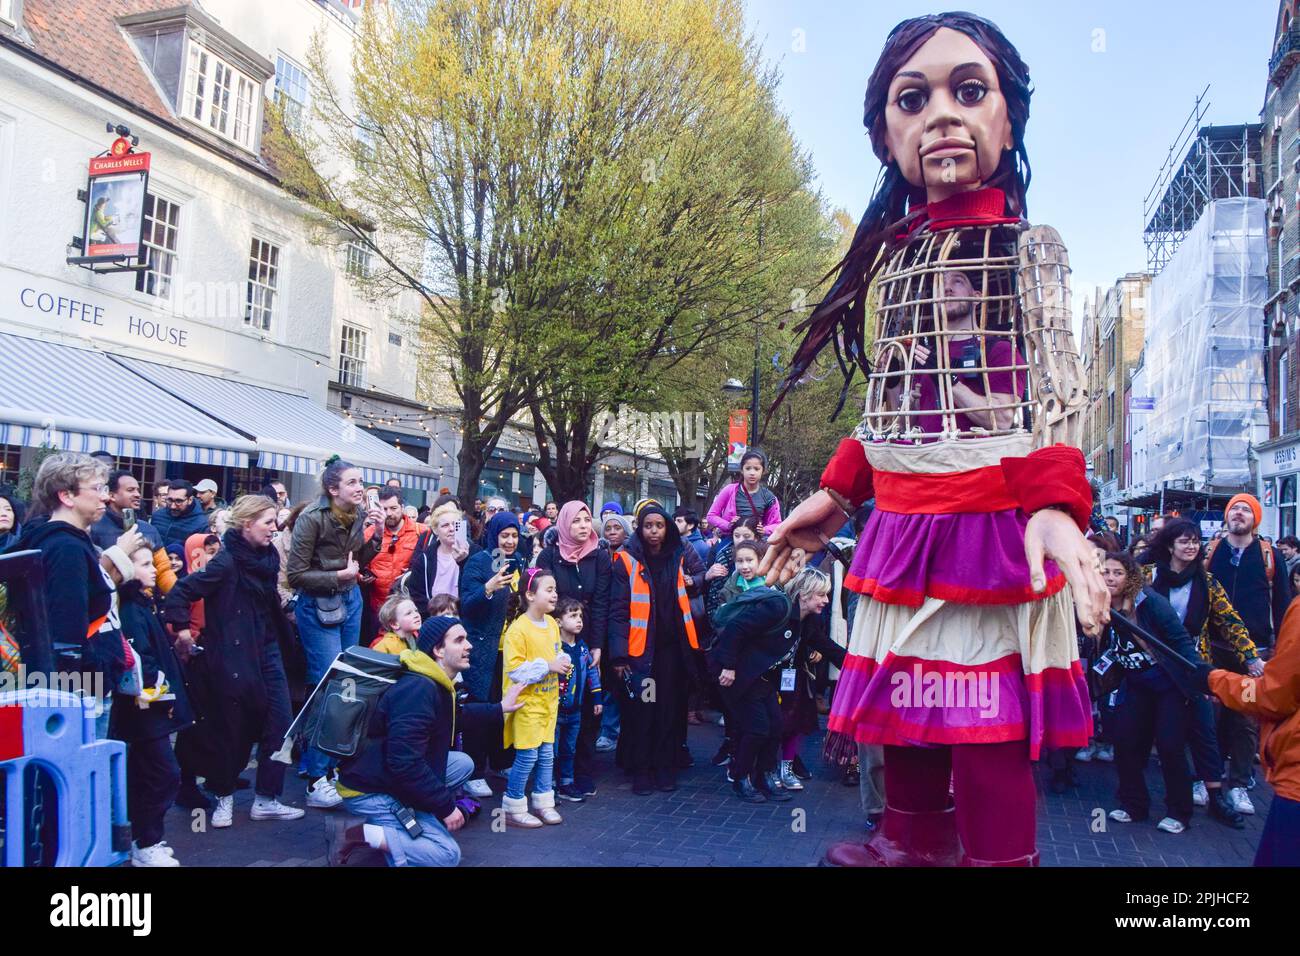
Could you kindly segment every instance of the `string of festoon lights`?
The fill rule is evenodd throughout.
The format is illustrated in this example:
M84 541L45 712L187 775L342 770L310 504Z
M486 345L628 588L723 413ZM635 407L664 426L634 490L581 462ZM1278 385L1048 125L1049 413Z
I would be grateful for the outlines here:
M459 437L464 435L464 429L450 427L443 431L437 431L429 427L429 423L438 421L442 416L431 410L424 412L388 414L372 413L348 408L343 410L345 418L373 430L377 427L400 425L420 428L445 457L454 458L454 454L443 446L439 440L441 434L451 433ZM649 469L634 467L624 468L602 462L599 469L607 475L638 477ZM530 441L529 453L536 455ZM444 467L439 463L439 478ZM540 446L544 452L547 446L543 442Z

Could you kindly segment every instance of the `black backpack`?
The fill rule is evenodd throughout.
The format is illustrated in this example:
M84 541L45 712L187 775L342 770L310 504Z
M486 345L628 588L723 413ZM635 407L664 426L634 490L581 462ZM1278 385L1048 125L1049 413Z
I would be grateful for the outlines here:
M335 660L299 716L299 721L305 720L305 743L339 759L351 759L359 756L368 744L370 721L381 698L407 671L397 656L355 646L343 651Z
M790 598L780 589L765 586L751 589L735 596L716 611L713 623L713 638L705 652L712 652L724 628L743 610L757 603L770 603L772 612L780 611L779 623L773 630L783 630L792 608Z

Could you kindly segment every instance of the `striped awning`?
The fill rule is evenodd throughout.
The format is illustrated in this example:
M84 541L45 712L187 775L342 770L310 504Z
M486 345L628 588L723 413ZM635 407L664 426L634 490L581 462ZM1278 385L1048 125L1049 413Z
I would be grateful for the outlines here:
M302 395L254 385L135 359L115 357L114 361L140 375L153 384L234 429L249 436L258 451L257 467L313 475L319 474L326 459L336 453L361 468L368 483L379 484L394 476L407 488L432 489L436 476L432 468Z
M104 450L118 457L134 457L219 466L246 467L255 445L239 433L191 407L96 350L0 333L0 443L31 447L47 445L70 451L87 453Z

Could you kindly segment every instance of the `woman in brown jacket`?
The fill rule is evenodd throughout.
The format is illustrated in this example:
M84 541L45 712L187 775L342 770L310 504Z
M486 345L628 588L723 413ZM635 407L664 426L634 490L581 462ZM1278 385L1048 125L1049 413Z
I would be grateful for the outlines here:
M298 595L295 618L307 660L307 687L314 688L339 653L359 641L363 604L358 578L377 552L379 538L372 532L384 521L379 505L368 508L361 469L335 456L328 460L321 476L323 497L302 511L294 525L287 567L288 582ZM331 759L313 747L304 754L304 769L312 783L307 794L308 806L330 808L342 802L326 775Z

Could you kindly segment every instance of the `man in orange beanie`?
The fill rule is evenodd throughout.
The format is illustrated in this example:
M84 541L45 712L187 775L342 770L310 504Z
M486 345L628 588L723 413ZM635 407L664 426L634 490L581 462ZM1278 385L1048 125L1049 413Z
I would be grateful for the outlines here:
M1225 514L1226 537L1212 547L1207 568L1223 586L1235 610L1239 613L1263 658L1268 658L1278 630L1293 596L1284 559L1271 545L1259 539L1255 532L1262 519L1262 507L1253 495L1242 493L1230 499ZM1254 716L1224 707L1219 715L1218 736L1229 770L1224 788L1227 798L1237 812L1252 815L1255 809L1246 791L1254 784L1253 760L1258 744L1258 723ZM1211 647L1215 666L1239 673L1245 673L1240 664Z

